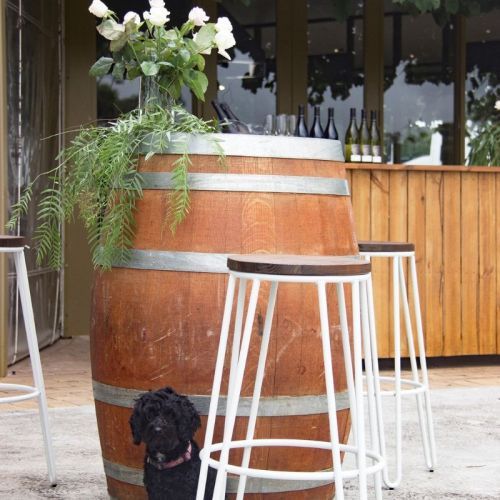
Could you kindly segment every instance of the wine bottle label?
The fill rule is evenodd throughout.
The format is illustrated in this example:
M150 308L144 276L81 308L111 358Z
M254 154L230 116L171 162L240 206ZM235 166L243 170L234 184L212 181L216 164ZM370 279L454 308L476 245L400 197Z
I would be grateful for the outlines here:
M353 162L361 162L361 155L357 154L351 154L350 161Z
M371 156L371 146L368 144L363 144L361 147L361 154L365 156Z
M359 144L351 144L351 155L361 155L361 149Z
M372 155L375 156L381 156L381 146L379 145L372 145Z
M371 154L367 155L363 154L361 157L361 161L363 162L367 162L371 163L373 160L373 156Z
M382 163L382 157L378 155L374 155L373 158L373 163Z

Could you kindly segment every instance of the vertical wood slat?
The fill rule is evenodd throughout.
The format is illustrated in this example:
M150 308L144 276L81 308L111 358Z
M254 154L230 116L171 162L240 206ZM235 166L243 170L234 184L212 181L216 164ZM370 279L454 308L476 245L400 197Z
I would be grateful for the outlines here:
M461 309L462 327L462 354L479 354L479 344L478 337L479 333L478 314L479 303L478 290L478 263L479 259L478 250L479 235L478 222L478 174L473 173L462 176L461 239L461 254L462 258L461 275L461 295L462 305Z
M442 305L443 301L443 259L442 246L443 240L442 223L443 201L442 191L443 185L443 176L441 172L435 173L427 172L426 177L426 238L425 242L426 250L426 314L425 318L426 327L425 336L427 348L438 356L442 355L443 337Z
M460 248L462 231L460 221L461 209L460 205L461 177L460 173L450 173L444 176L443 241L444 279L443 302L443 314L444 336L443 355L450 356L462 353L461 303L460 299L461 287L461 252Z
M390 298L387 283L389 279L389 263L384 259L373 259L372 264L374 297L376 320L378 353L380 357L390 357L389 332L391 327L390 312ZM371 171L371 214L373 215L370 219L370 240L389 240L389 219L390 215L389 196L389 172L385 171Z
M425 320L426 304L426 283L425 279L426 275L425 265L426 261L426 249L424 244L426 237L426 221L425 217L426 209L426 196L425 173L419 172L408 172L408 241L415 243L417 274L422 320ZM414 299L412 289L409 289L409 296L410 304ZM415 321L413 317L413 328L416 328Z
M479 267L479 318L478 327L480 332L479 339L479 354L494 354L496 350L496 279L495 264L496 242L495 233L496 229L495 206L495 177L484 173L479 175Z
M498 222L500 218L500 176L498 172L489 172L413 170L362 169L355 167L352 171L352 200L358 239L409 241L416 244L417 269L427 356L449 356L500 353L500 303L497 299L500 293L500 255ZM373 272L380 356L385 357L393 356L392 321L390 289L392 285L388 266L374 260ZM410 288L409 299L413 298ZM402 351L405 355L403 340Z
M408 173L403 171L390 171L389 188L390 213L389 222L389 239L392 241L407 241L408 233L408 227L407 218L408 214L407 197L407 189ZM401 326L401 355L406 357L408 352L404 329L404 316L401 308L400 320ZM390 355L394 354L394 335L393 333L394 325L392 325L392 329L388 337ZM393 293L393 281L389 277L389 292L392 299ZM407 259L403 259L403 267L407 281ZM392 322L392 305L390 311L391 320Z

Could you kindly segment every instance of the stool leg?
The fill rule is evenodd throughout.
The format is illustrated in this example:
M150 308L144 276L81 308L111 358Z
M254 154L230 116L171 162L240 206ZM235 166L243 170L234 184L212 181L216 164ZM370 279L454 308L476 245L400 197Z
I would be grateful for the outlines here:
M383 421L382 400L380 384L380 378L378 362L378 354L376 330L375 313L374 304L372 279L370 274L367 283L368 315L369 315L369 330L371 353L372 367L374 378L374 387L377 422L378 426L378 440L380 453L385 459L386 455L386 447L384 425ZM383 475L387 474L385 466L383 470ZM385 478L383 483L386 483Z
M278 282L272 282L263 333L254 389L251 406L246 436L246 440L253 440L255 429L261 390L265 372L265 367L269 345L270 335L277 294ZM237 496L237 500L243 500L246 483L247 475L241 475L239 480ZM242 463L242 467L248 467L250 461L251 447L245 448Z
M349 400L351 419L352 422L356 421L356 403L354 382L349 333L346 310L344 290L342 283L337 283L336 286L337 296L342 337L342 341L344 356L344 361ZM354 445L357 446L357 436L355 426L352 426Z
M396 478L392 482L388 476L388 465L386 462L386 473L384 476L384 481L389 488L395 488L399 485L402 475L402 425L401 402L401 348L400 344L401 340L400 323L400 307L399 298L400 294L399 287L399 265L400 257L395 255L392 259L393 300L393 318L394 340L394 361L395 383L395 406L396 404L395 417L396 445Z
M430 469L433 470L437 464L435 439L433 421L430 398L429 383L428 378L423 331L417 277L415 255L410 258L411 281L412 281L414 304L414 309L416 321L417 333L417 340L419 348L419 354L422 377L422 381L425 387L424 397L427 420L428 431L431 456L432 461Z
M226 299L220 337L214 377L210 402L204 444L204 448L207 452L206 457L201 461L196 500L204 500L205 490L208 471L209 448L212 444L221 383L228 335L231 317L232 305L234 297L235 285L235 277L231 274L229 274L228 286L226 295Z
M399 263L399 270L401 297L403 306L405 324L405 328L410 362L412 374L412 380L420 384L420 380L416 358L411 321L407 290L402 263L402 258ZM423 446L424 455L427 466L432 469L429 448L429 441L423 407L423 397L422 393L415 394L419 421Z
M334 471L335 489L335 496L336 500L344 500L343 478L341 456L339 444L338 424L337 420L335 392L332 363L331 350L326 289L324 282L317 281L320 317L323 357L324 363L328 408L330 432L332 447L332 454Z
M24 252L20 251L14 254L15 265L16 269L18 286L22 307L23 315L26 331L34 382L39 392L38 400L41 425L45 449L49 480L52 486L56 486L56 475L54 454L51 437L45 388L40 358L33 312L27 270L25 261Z
M233 393L240 347L242 328L244 308L246 293L247 279L241 278L239 282L239 286L234 331L232 348L231 363L229 375L228 391L228 395ZM231 404L231 403L226 397L226 407ZM227 421L225 422L225 430L226 428Z
M226 411L226 418L223 442L220 456L218 473L214 489L213 500L222 500L225 495L225 483L226 473L225 469L229 460L230 443L234 427L238 405L244 374L256 308L260 284L260 279L254 279L253 281L243 335L241 347L237 365L237 371L232 393L228 395L228 405Z
M380 448L378 440L378 434L376 410L374 382L373 377L373 370L371 358L371 351L369 325L368 303L367 296L367 282L363 281L360 285L361 289L361 306L362 328L362 335L364 355L367 386L367 398L369 414L369 423L371 442L376 452L380 453ZM382 483L381 472L379 471L374 476L375 496L376 500L381 500L382 496Z
M352 308L353 330L354 364L356 399L356 421L352 423L357 427L357 436L358 440L357 447L357 461L359 473L359 496L360 500L367 500L367 494L366 452L365 437L364 419L363 396L363 381L362 358L360 323L360 285L357 281L352 283Z

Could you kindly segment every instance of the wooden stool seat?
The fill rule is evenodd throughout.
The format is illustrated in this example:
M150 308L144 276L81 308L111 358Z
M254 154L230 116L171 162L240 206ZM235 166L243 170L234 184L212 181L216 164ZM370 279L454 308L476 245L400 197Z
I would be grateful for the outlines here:
M369 262L354 257L320 256L284 255L266 254L248 254L246 255L233 255L228 257L227 266L232 271L256 274L277 275L312 276L348 276L363 275L370 272L371 266Z
M415 244L408 242L399 242L377 241L358 241L358 246L360 252L402 252L415 252Z
M25 244L25 238L21 236L0 235L0 247L5 248L23 247Z

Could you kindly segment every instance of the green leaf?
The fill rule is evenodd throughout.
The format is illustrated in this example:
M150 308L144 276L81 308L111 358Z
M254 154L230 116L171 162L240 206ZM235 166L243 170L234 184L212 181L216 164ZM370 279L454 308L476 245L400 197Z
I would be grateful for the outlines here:
M127 43L128 39L128 35L124 34L122 36L117 39L110 42L110 51L113 52L117 52L121 50Z
M151 61L143 61L140 66L142 71L145 76L154 76L158 73L160 68L159 65Z
M185 63L187 62L191 59L191 55L190 51L184 48L182 48L179 52L179 54L181 58Z
M114 66L112 71L112 75L115 79L120 80L124 80L125 66L123 62L116 62Z
M91 68L90 67L89 75L94 77L98 77L106 75L109 71L114 61L112 58L106 57L101 57L98 61L97 60Z
M205 74L200 71L194 70L189 70L183 73L184 77L187 84L192 91L199 100L204 101L204 96L208 86L208 80Z
M195 42L198 47L200 53L201 52L212 47L214 40L216 34L215 25L211 24L206 24L208 25L202 26L196 35L196 40Z
M205 67L205 58L200 54L196 54L193 56L193 60L195 65L200 71L204 71Z
M125 32L124 26L111 19L107 19L97 26L97 31L105 38L111 41L114 40L118 40Z
M126 67L127 75L127 79L131 80L141 76L141 72L140 67L135 64L128 64L124 67Z

